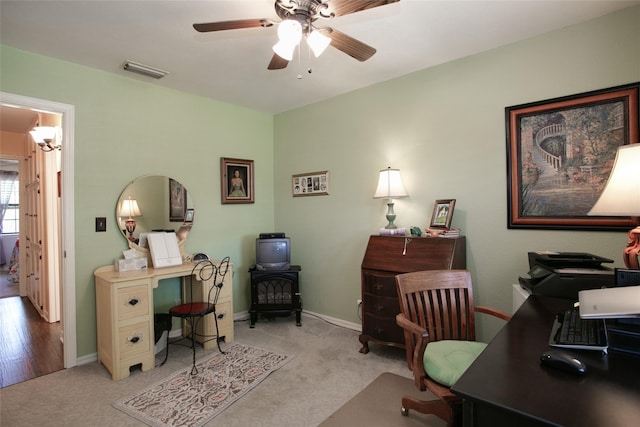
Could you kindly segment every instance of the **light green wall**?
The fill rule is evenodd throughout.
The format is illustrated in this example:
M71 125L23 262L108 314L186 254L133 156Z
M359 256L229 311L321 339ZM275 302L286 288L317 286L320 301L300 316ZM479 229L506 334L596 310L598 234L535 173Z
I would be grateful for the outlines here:
M168 175L180 181L187 189L196 211L196 220L186 248L189 252L204 252L217 259L229 254L234 262L234 311L248 309L247 270L252 262L255 236L261 231L272 230L274 225L273 164L273 116L167 89L140 80L128 78L2 46L1 55L1 91L75 105L75 222L77 326L78 357L96 352L95 298L93 272L96 267L113 262L126 247L124 238L118 230L115 218L115 206L122 190L135 178L145 175ZM221 205L220 200L220 156L255 160L255 203L251 205ZM98 216L107 216L107 233L94 233L94 219Z
M603 18L432 68L275 116L275 189L276 228L292 236L294 262L302 264L301 284L304 309L359 323L356 301L360 296L360 265L369 235L385 225L386 200L373 199L378 171L388 166L399 168L410 198L395 201L398 226L428 226L434 200L456 198L453 226L460 227L468 239L467 264L473 275L477 301L511 312L511 285L528 270L527 252L535 250L582 251L613 258L618 266L622 265L621 252L626 243L626 234L621 232L507 230L505 107L640 81L640 6ZM292 198L289 191L291 174L330 170L330 196ZM482 325L487 336L496 328L491 325Z
M506 155L504 125L504 107L622 84L640 80L640 6L590 22L426 70L274 117L120 76L2 46L0 91L71 104L76 108L75 171L76 269L78 356L95 353L95 300L92 271L120 256L125 241L117 231L113 210L123 188L137 176L156 174L170 175L184 184L194 199L197 220L186 248L192 252L203 251L214 257L230 255L234 262L234 312L249 309L247 268L254 262L254 237L261 231L283 231L292 237L293 262L302 265L301 281L304 309L359 324L355 302L360 294L360 265L368 237L385 224L385 201L372 199L379 169L389 166L400 168L410 197L395 202L399 226L427 226L435 198L457 198L453 222L468 236L468 265L474 276L478 302L511 310L511 284L527 271L526 251L539 249L580 250L614 258L621 266L621 251L627 239L623 233L516 230L506 230ZM255 205L220 205L219 157L255 160ZM330 170L330 196L291 198L291 174ZM94 217L108 216L108 233L94 233Z

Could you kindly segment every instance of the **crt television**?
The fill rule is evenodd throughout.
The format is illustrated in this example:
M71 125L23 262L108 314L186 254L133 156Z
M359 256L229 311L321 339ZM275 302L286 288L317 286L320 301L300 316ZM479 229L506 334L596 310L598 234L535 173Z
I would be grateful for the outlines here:
M287 237L274 237L272 238L256 238L256 269L261 270L290 270L290 239Z

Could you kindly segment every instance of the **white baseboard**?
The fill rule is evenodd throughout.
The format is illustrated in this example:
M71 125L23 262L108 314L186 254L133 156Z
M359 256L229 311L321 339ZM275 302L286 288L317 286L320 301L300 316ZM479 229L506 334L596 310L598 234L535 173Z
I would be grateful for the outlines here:
M361 332L361 324L346 321L342 319L335 318L328 316L312 312L307 310L303 310L303 314L309 315L320 319L332 324L359 332Z

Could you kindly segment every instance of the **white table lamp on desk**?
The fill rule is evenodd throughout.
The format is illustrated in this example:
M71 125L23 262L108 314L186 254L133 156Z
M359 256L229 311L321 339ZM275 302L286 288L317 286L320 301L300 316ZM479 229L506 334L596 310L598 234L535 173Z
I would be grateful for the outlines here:
M619 147L610 177L600 197L588 214L602 216L628 216L633 217L637 220L640 215L640 143L636 143ZM640 254L640 226L629 231L629 241L623 253L624 264L631 269L639 269L638 255Z

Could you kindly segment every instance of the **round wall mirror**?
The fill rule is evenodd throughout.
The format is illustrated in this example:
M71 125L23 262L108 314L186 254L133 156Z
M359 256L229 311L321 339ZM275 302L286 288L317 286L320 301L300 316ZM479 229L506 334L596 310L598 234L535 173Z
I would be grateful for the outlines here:
M143 249L147 247L145 240L145 233L156 232L175 232L182 248L193 225L194 215L193 201L186 189L180 182L165 176L143 176L130 183L122 192L116 206L116 221L122 233L127 240L130 248Z

